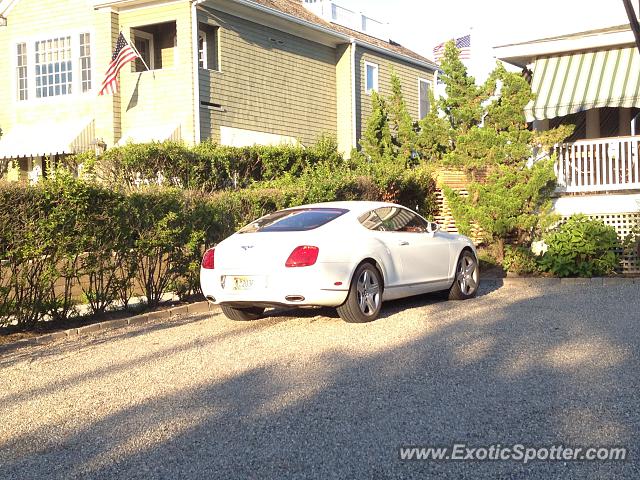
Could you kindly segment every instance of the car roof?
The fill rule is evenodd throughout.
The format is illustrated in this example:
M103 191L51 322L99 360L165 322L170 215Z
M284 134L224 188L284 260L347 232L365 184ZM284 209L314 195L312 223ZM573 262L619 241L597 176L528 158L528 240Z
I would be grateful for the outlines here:
M314 208L336 208L345 209L357 215L374 209L391 206L404 208L399 205L387 202L373 201L336 201L332 202L326 202L302 205L289 208L291 210L295 209Z

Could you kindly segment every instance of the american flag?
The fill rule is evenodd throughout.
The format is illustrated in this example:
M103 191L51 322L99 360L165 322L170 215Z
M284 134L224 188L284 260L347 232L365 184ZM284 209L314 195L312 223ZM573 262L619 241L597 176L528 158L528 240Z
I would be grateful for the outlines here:
M470 59L471 53L471 36L469 33L468 35L455 39L455 44L460 51L459 59L466 60ZM443 42L436 46L433 50L434 59L436 63L440 63L441 60L444 55L445 45L448 42Z
M137 51L127 42L122 32L120 32L112 58L106 73L99 92L98 95L111 94L115 94L118 90L119 83L117 78L118 74L125 64L139 58Z

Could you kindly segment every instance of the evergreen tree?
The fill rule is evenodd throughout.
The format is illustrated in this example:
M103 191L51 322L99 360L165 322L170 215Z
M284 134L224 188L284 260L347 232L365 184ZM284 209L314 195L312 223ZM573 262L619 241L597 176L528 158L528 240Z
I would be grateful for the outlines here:
M400 78L392 71L391 80L391 86L392 92L387 101L389 116L390 126L394 148L394 152L399 161L403 161L407 164L412 163L412 159L416 148L416 143L417 135L413 120L410 115L407 109L406 103L403 97Z
M466 68L458 56L460 52L453 41L445 43L445 49L441 67L443 71L441 78L446 86L445 91L446 95L439 100L439 107L449 119L453 129L465 132L474 126L480 124L482 117L482 103L486 97L481 89L476 86L474 77L469 76Z
M527 246L540 231L550 225L556 219L551 213L551 204L549 198L555 186L555 177L552 159L530 165L536 136L528 129L524 115L524 108L533 97L529 83L520 75L508 71L499 63L483 87L479 98L486 98L481 105L481 122L467 129L459 128L455 149L444 156L447 161L464 169L474 175L481 172L485 178L481 182L475 181L468 186L469 196L463 197L451 189L445 189L445 194L461 232L470 233L472 225L479 227L484 242L492 246L497 260L503 261L505 241L508 239L517 245ZM560 141L567 136L567 128L548 134Z
M394 154L393 142L389 122L389 116L385 100L374 90L371 94L372 111L367 121L366 127L361 139L361 145L363 153L374 162L389 161L393 158Z
M418 133L416 137L416 149L421 159L428 161L437 161L442 160L443 156L451 151L452 145L451 137L453 132L449 121L439 115L437 103L435 99L432 91L429 91L430 111L419 123Z

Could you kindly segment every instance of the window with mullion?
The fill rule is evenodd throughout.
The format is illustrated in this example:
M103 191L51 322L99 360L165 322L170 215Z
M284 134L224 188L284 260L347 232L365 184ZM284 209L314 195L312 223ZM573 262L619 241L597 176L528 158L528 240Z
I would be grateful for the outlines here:
M25 42L17 44L17 62L16 66L17 70L17 94L18 100L28 100L28 74L27 51L27 46Z
M36 89L36 98L43 98L55 96L68 95L72 93L72 83L73 79L72 70L71 37L67 36L40 41L35 41L35 67Z
M429 92L431 88L431 82L427 80L419 79L419 118L422 119L428 115L430 111L430 103Z
M81 92L87 92L91 90L92 83L91 72L91 58L90 37L90 33L82 33L80 36L80 60L81 82Z

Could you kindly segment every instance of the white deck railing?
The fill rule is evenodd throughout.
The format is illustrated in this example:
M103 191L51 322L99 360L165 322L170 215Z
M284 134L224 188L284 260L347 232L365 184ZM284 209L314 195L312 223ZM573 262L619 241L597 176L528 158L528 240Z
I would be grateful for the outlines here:
M557 192L589 192L636 189L640 189L639 159L638 155L640 147L640 136L631 136L582 140L571 143L556 144L555 149L558 156L555 168L558 181Z

